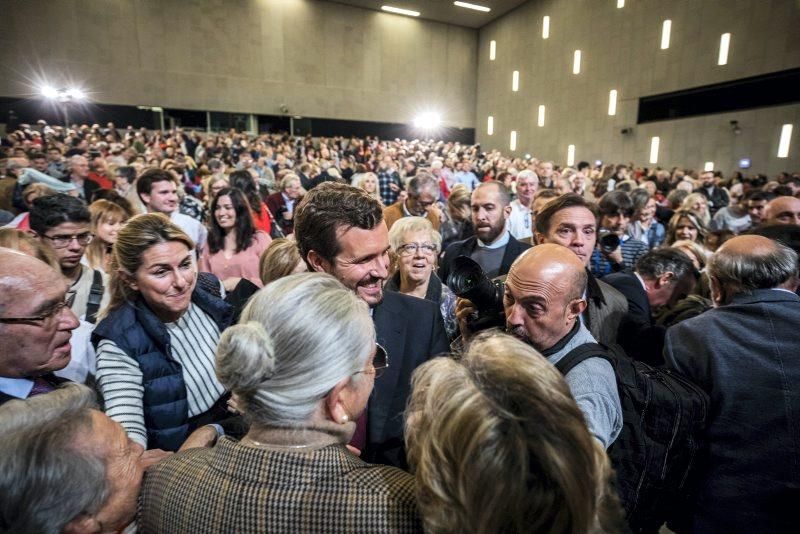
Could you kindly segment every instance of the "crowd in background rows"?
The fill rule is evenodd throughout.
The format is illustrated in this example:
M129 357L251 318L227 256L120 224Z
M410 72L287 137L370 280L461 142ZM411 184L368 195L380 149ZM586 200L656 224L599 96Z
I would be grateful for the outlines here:
M122 425L133 445L147 450L145 465L161 460L159 448L174 451L217 440L217 454L235 456L235 442L222 439L225 432L256 448L261 440L272 444L270 461L292 473L292 460L274 451L308 446L275 429L302 424L316 448L343 442L360 450L374 439L363 435L366 404L373 384L330 377L346 368L345 376L378 375L395 355L377 346L367 310L333 279L296 274L306 270L329 272L372 308L375 325L385 290L435 302L438 318L427 320L435 327L423 361L469 335L464 304L446 283L470 239L480 243L468 253L491 278L508 275L511 262L531 245L538 245L511 277L506 302L520 288L519 273L546 259L567 268L579 299L593 300L586 287L613 273L634 273L647 289L661 262L683 270L668 281L668 297L648 297L662 327L659 340L653 344L617 323L589 324L590 312L571 327L570 337L584 323L598 341L619 343L633 359L661 358L665 329L713 307L706 268L714 252L733 237L783 225L775 237L796 251L800 209L800 175L785 173L773 176L581 162L570 168L534 156L516 157L470 145L440 141L294 137L285 134L207 133L93 126L51 127L40 122L4 136L0 156L0 245L35 255L67 280L66 299L56 313L71 308L72 360L59 376L97 388L106 414ZM509 331L527 344L505 337L477 336L460 361L436 359L420 366L408 404L406 436L401 423L389 442L405 441L417 473L417 495L426 527L447 527L450 511L423 502L456 502L436 480L437 445L427 433L453 437L455 446L468 440L470 419L442 417L438 410L474 390L545 419L547 406L560 408L553 440L569 438L575 469L542 474L567 487L585 474L592 482L565 492L553 507L542 506L511 519L510 529L522 530L541 520L537 528L563 531L614 530L618 505L608 492L608 460L603 453L622 431L618 397L606 415L615 422L607 427L582 405L564 401L577 391L529 348L550 357L552 345ZM297 213L307 225L314 211L335 210L339 198L345 211L361 203L368 220L361 236L368 248L378 229L373 220L386 221L388 248L344 266L330 265L359 240L338 231L295 241ZM407 479L385 470L401 509L388 530L418 529ZM306 402L290 400L301 386L282 383L281 357L302 369L302 354L330 354L329 361L309 357L319 369L304 369ZM164 488L182 484L159 470L142 496L145 509L171 514ZM67 420L91 404L85 391L63 389L48 410ZM587 212L590 222L569 237L559 236L556 213L570 209ZM155 349L140 330L153 338L164 338L176 366L147 360ZM366 460L405 468L405 457L379 456L368 446ZM226 416L244 412L253 427L240 435ZM380 207L379 216L348 189L326 183L353 185ZM493 389L509 385L532 393L534 399L512 398ZM184 466L206 481L214 477L188 454ZM328 312L298 318L300 302ZM317 462L351 462L346 456L317 458ZM382 258L392 253L388 272L381 271ZM182 405L183 418L163 412ZM470 495L471 503L501 494ZM481 514L461 511L471 521L482 521ZM490 421L494 407L477 405ZM524 468L510 460L501 472ZM158 519L174 527L186 518ZM797 290L795 266L788 289ZM632 315L621 294L620 311ZM276 491L272 503L288 498ZM489 532L492 523L472 527ZM500 246L512 256L491 252Z

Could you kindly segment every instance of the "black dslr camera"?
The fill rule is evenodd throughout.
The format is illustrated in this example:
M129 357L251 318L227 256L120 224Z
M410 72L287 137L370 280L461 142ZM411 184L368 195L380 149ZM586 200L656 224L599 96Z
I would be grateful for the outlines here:
M474 332L490 328L505 326L505 319L503 303L504 291L504 282L497 280L491 280L486 274L478 263L466 256L461 256L454 259L451 273L448 278L447 283L448 287L459 297L470 300L478 310L477 317L468 321L468 327Z

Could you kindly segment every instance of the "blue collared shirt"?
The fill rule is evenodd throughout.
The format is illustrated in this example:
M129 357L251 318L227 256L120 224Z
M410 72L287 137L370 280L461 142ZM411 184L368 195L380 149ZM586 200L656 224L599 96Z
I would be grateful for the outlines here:
M27 399L35 383L31 380L26 378L14 378L0 377L0 391L10 396L20 399Z

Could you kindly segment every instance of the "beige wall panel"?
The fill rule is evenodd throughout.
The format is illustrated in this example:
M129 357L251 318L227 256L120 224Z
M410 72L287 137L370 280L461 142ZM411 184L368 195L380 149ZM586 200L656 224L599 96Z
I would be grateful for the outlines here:
M407 18L316 0L0 0L5 31L0 36L0 96L33 96L43 75L55 86L80 81L99 103L160 106L204 110L278 114L281 104L288 105L292 114L316 117L408 123L417 109L446 107L442 119L449 126L474 127L477 30Z
M754 171L773 173L780 170L800 168L800 105L785 106L636 125L640 97L800 67L800 41L794 37L800 24L800 2L793 0L635 0L618 10L613 0L544 0L529 2L479 30L476 111L476 139L485 147L508 151L510 130L518 131L518 155L531 154L566 164L567 145L576 144L576 160L602 159L648 165L650 137L661 137L659 165L699 166L710 160L722 171L733 171L739 158L752 157ZM776 158L780 128L783 123L796 124L789 159ZM732 33L728 65L716 66L721 33ZM668 18L673 20L669 50L660 50L661 22ZM617 115L607 116L609 90L618 90ZM582 49L581 75L572 75L573 50ZM546 125L540 129L536 124L538 104L546 104ZM550 15L550 39L541 39L542 16ZM511 92L511 71L520 69L520 92ZM489 61L489 41L497 40L497 60ZM493 115L495 135L486 135L486 116ZM735 136L728 121L738 120L743 133ZM631 135L619 134L624 127L633 127Z

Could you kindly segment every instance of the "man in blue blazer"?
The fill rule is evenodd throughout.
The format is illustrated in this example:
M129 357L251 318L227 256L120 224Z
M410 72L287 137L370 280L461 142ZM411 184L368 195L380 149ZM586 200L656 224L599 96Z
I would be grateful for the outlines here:
M406 468L403 441L403 415L410 390L411 375L417 366L438 354L449 350L444 324L437 305L429 301L383 290L383 285L389 274L389 252L388 229L383 219L382 208L378 201L360 189L333 182L325 182L309 192L297 208L295 216L295 233L299 249L310 270L332 274L370 306L376 329L377 341L387 350L389 365L385 372L376 382L364 417L357 421L357 429L351 445L363 451L362 457L368 461Z
M714 308L696 317L679 323L667 331L664 353L667 364L707 391L711 400L707 430L708 459L700 463L695 503L690 511L693 532L796 532L796 507L800 500L800 299L794 292L798 283L798 255L791 249L762 236L744 235L726 242L712 257L707 266Z

